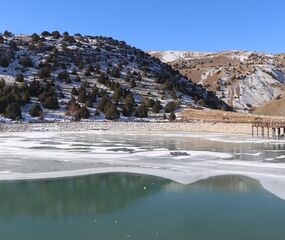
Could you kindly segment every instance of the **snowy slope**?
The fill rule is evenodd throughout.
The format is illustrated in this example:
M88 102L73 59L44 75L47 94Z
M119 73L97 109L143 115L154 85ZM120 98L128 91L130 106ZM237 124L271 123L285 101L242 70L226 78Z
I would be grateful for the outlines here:
M121 121L128 119L122 115L123 111L125 99L121 97L115 101L113 97L115 92L114 87L119 87L122 91L131 93L134 99L134 111L128 118L135 119L134 112L146 99L156 100L161 102L162 108L158 114L153 113L150 108L148 112L149 119L160 119L164 113L164 107L170 102L174 102L177 106L176 112L180 112L183 108L191 106L198 106L197 100L202 99L205 107L219 108L228 109L227 105L205 89L189 81L177 71L173 70L170 66L144 52L139 49L129 46L124 42L105 37L82 36L78 34L71 36L67 33L55 38L50 33L42 35L15 35L10 33L0 34L0 79L4 79L7 84L17 84L20 86L29 86L33 80L40 81L43 85L47 82L54 82L59 105L59 109L47 109L37 97L32 97L30 103L26 104L21 107L24 119L28 121L34 119L29 114L29 110L32 104L38 103L42 105L44 116L44 120L55 121L64 121L73 119L73 117L67 114L67 104L73 96L78 101L78 96L73 95L71 92L73 88L79 89L86 80L91 87L87 87L87 95L90 95L93 87L97 86L99 92L104 90L120 114ZM98 105L102 99L98 94L97 99L92 107L87 106L90 113L90 119L105 120L105 113L101 111L98 112ZM50 70L50 75L44 79L39 78L38 73L41 68L47 66ZM23 57L29 57L32 62L32 66L22 66L19 61ZM64 71L68 73L68 82L58 78L58 74ZM87 70L91 65L94 69L98 64L100 71L98 73L92 72L87 75ZM24 83L16 83L14 78L21 73L24 78ZM107 84L103 84L99 82L99 78L103 73L108 79ZM3 60L8 59L8 66L3 65ZM78 103L81 107L85 107L85 103ZM2 120L5 113L0 113ZM75 79L80 77L80 82ZM116 69L119 73L113 73Z

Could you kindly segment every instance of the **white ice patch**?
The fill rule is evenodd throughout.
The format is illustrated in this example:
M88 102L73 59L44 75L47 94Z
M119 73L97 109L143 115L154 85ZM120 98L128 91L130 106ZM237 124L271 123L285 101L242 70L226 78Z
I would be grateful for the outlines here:
M273 161L279 158L283 159L285 155L280 155L274 158L267 158L268 162L264 161L246 161L235 158L235 154L231 154L227 152L211 151L196 151L187 149L171 150L166 147L168 143L157 146L150 146L146 147L142 143L147 140L142 137L141 142L136 139L133 143L129 139L130 135L126 136L117 136L117 140L107 140L99 134L84 134L76 135L76 133L67 135L61 134L47 133L33 134L25 133L27 134L0 135L0 153L1 157L0 172L0 180L31 179L66 177L100 173L117 172L127 172L152 175L170 179L183 184L189 184L212 176L231 175L244 175L259 180L264 187L281 198L285 199L285 164ZM206 135L200 134L200 138L218 142L223 139L226 139L225 135ZM258 157L260 153L244 152L252 157ZM169 135L177 137L186 137L182 134L174 133ZM242 136L233 136L234 140L242 141ZM176 155L171 154L172 152L181 153ZM165 135L165 141L169 138ZM152 138L157 139L153 134Z

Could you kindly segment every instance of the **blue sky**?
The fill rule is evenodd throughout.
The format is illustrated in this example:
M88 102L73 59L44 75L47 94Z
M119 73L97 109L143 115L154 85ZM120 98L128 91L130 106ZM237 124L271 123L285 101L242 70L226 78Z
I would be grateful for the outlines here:
M110 36L117 39L123 40L132 45L145 50L170 50L219 51L233 49L252 50L276 53L285 51L285 19L284 14L285 0L180 0L72 0L18 0L8 1L1 1L0 30L2 32L7 29L15 33L28 33L57 30L73 33L79 32L83 34Z

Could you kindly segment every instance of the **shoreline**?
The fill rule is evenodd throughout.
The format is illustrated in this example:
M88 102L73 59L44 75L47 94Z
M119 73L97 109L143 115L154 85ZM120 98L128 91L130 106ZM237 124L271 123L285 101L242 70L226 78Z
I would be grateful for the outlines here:
M251 123L230 123L216 122L212 123L198 122L121 122L101 121L95 122L65 122L43 123L4 123L0 124L0 133L9 133L32 132L68 132L97 131L109 133L162 133L160 132L168 133L174 132L195 133L199 132L208 133L240 134L247 135L251 135Z

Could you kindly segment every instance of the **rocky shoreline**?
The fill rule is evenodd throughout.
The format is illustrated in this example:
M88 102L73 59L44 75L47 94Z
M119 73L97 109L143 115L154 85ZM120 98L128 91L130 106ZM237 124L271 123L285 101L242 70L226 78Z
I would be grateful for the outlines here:
M130 122L95 121L91 122L65 122L43 123L4 123L0 124L0 133L4 133L35 132L72 132L93 131L97 131L109 133L148 133L171 132L181 132L185 133L189 132L207 132L214 133L237 134L251 134L251 124L245 123L215 123L191 122L184 123L186 122Z

